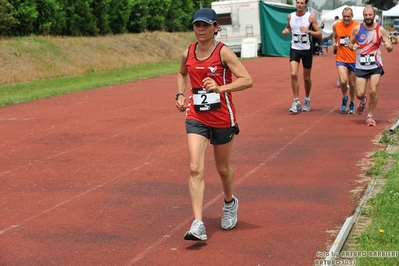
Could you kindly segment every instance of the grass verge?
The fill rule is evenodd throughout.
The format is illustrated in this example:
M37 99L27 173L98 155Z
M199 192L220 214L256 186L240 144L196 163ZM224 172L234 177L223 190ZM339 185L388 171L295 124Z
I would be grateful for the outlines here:
M356 265L367 266L399 266L399 228L398 224L399 220L399 152L397 148L393 155L385 151L379 151L374 154L375 162L368 172L373 178L381 179L385 179L385 185L381 192L367 202L369 208L361 214L366 215L370 217L372 222L359 237L357 251L366 252L367 256L356 258ZM385 130L382 134L381 143L398 146L397 142L399 135L398 131L391 137ZM389 164L389 167L385 167ZM389 253L384 253L386 251Z
M52 79L44 79L26 83L7 85L0 87L0 106L10 105L64 94L100 87L128 82L136 80L154 77L174 73L176 73L179 67L180 62L170 62L166 63L160 63L135 66L123 69L97 73L93 73L77 76L56 78Z

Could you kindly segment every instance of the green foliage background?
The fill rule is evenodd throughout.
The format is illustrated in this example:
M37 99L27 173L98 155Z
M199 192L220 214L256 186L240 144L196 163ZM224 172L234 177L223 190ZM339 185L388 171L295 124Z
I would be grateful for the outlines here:
M211 6L212 0L86 0L0 0L0 36L18 36L41 35L66 36L95 36L112 34L149 32L156 31L179 32L191 30L191 20L194 13L198 8ZM356 5L354 0L328 0L320 7L312 6L318 9L330 9L344 5ZM363 0L363 4L371 4L381 10L386 10L396 5L395 0ZM294 0L288 0L292 4Z
M210 7L212 0L182 0L178 1L172 0L0 0L0 36L21 36L38 35L71 36L95 36L111 34L132 33L138 33L148 31L157 31L178 32L191 30L191 22L194 12L201 7Z
M397 4L398 1L392 0L363 0L363 3L368 5L372 5L377 8L381 10L387 10L393 7Z

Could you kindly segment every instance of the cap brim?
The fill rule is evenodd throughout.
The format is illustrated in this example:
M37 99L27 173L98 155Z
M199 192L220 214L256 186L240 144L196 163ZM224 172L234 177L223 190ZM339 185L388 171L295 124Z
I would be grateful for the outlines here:
M212 20L209 20L209 18L202 17L198 17L200 18L195 18L197 19L193 20L192 24L196 22L201 21L205 22L209 24L212 24L217 21Z

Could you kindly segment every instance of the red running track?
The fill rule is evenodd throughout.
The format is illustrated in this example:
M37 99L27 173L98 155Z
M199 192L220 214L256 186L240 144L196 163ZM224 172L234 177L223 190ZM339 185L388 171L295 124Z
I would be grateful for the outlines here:
M219 230L222 204L222 190L210 152L206 163L206 192L204 217L209 241L199 243L182 240L191 223L192 214L188 191L188 162L183 113L177 113L174 100L176 76L170 75L51 98L0 108L0 201L0 265L260 265L313 265L317 251L328 251L337 233L347 217L353 213L358 199L368 184L362 175L370 162L369 156L374 150L384 148L376 143L381 132L387 129L398 119L399 93L397 87L398 51L388 54L383 52L386 73L382 78L380 86L380 100L375 115L378 127L367 127L365 123L367 108L363 116L343 114L339 111L341 96L340 90L336 85L337 76L333 54L314 57L311 112L293 115L288 112L293 97L290 88L288 59L279 57L262 57L244 61L254 80L254 88L234 94L241 132L236 138L231 162L236 172L236 195L240 200L239 221L235 229L228 231ZM301 83L301 99L303 102L303 87Z

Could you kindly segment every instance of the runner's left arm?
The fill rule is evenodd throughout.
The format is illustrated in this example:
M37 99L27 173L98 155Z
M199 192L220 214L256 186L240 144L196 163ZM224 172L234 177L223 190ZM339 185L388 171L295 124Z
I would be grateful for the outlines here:
M317 23L317 21L314 15L312 13L309 18L309 23L311 24L311 28L312 30L309 29L307 33L313 37L318 39L322 39L322 32L320 28Z
M387 51L387 52L391 52L393 51L393 47L391 42L390 42L385 29L382 27L379 28L381 39L381 40L383 43Z

